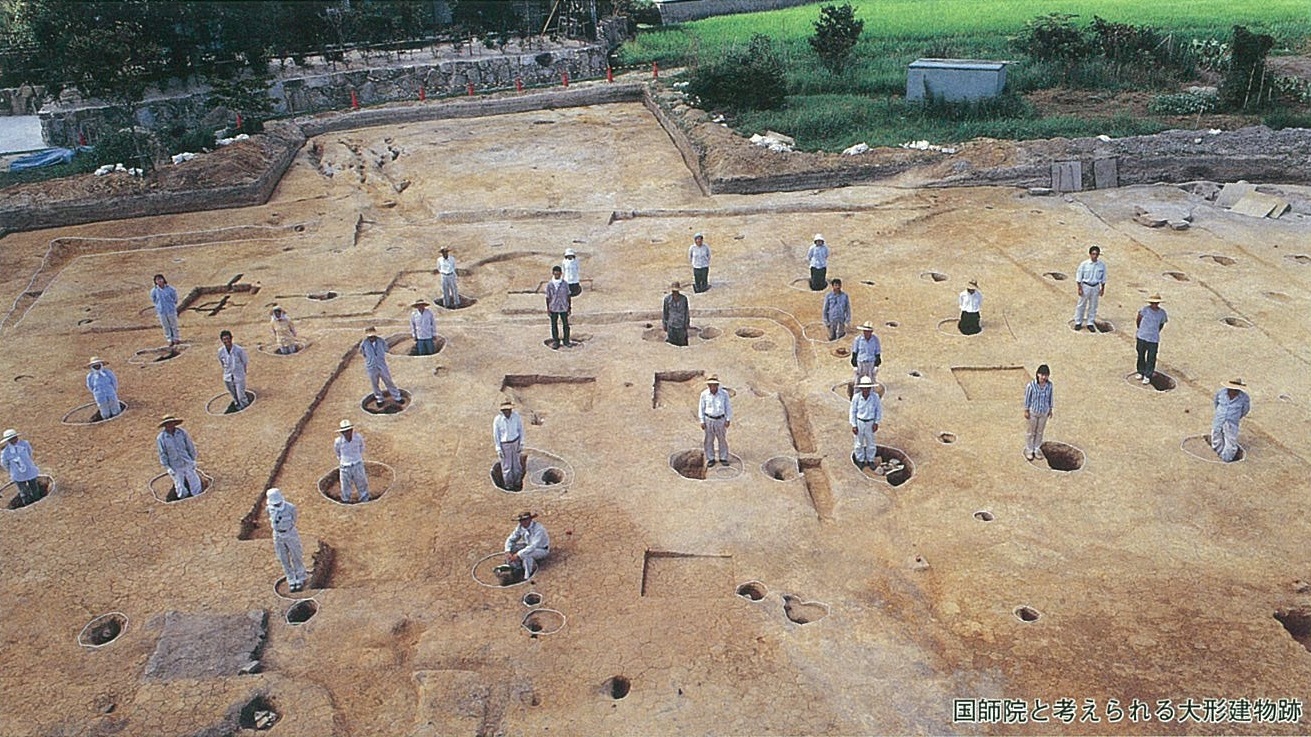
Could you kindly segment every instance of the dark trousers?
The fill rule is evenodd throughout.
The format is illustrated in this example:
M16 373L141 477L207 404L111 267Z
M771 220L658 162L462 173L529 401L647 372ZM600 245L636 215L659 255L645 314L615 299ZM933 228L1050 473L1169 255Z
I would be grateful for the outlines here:
M43 493L37 478L28 480L15 482L21 499L24 505L33 503L43 497Z
M981 332L980 319L980 313L976 312L966 312L962 311L958 323L958 328L961 333L965 335L972 335Z
M570 283L568 286L571 297L576 297L580 295L582 291L581 283Z
M416 339L413 355L425 356L436 354L435 339L430 338L428 339Z
M1151 378L1154 375L1159 344L1158 342L1148 341L1140 338L1136 340L1137 360L1136 368L1138 373L1145 377Z
M550 312L552 339L558 343L561 341L560 330L561 332L560 323L562 323L563 343L567 345L570 343L569 313L565 312Z
M818 268L810 267L810 277L809 286L812 291L823 291L827 285L826 274L827 268Z
M688 333L686 327L671 327L667 329L667 342L677 346L688 346Z
M694 292L699 293L707 291L710 287L708 280L708 275L709 267L703 268L693 268L694 280Z

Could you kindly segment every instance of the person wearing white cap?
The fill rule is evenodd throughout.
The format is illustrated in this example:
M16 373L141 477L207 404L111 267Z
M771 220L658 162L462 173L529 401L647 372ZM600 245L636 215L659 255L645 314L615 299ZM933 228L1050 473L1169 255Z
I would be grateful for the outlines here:
M380 407L386 398L378 385L380 381L387 387L394 402L398 404L403 401L403 396L391 377L386 360L387 344L378 337L376 328L368 327L365 331L366 338L361 342L360 352L364 359L365 369L370 381L375 401Z
M564 279L567 284L571 297L576 297L580 295L582 290L580 279L580 266L575 251L571 248L567 248L564 252L561 264Z
M445 309L457 309L460 305L460 300L458 292L458 279L455 258L450 255L450 249L443 245L440 249L441 255L437 262L437 270L441 280L442 297L441 304Z
M88 363L89 371L86 378L86 385L98 407L98 419L107 420L119 414L121 410L121 405L117 394L118 386L118 379L112 370L106 367L106 362L98 356L93 356Z
M154 285L150 292L150 297L170 347L181 343L177 309L178 305L178 295L176 289L170 285L162 274L155 274L153 278Z
M436 354L435 339L437 332L435 313L427 309L428 303L421 298L412 303L413 310L410 317L410 328L411 336L415 341L414 355L424 356Z
M6 428L0 441L3 445L0 455L0 465L4 466L18 490L20 500L24 506L40 499L43 495L38 479L40 472L33 459L31 445L25 440L20 439L17 430Z
M854 339L851 350L851 363L854 369L853 381L858 382L861 378L866 377L873 381L877 380L878 367L881 366L881 344L879 338L875 335L873 323L867 320L859 326L860 334Z
M1024 416L1027 424L1025 454L1026 459L1032 461L1039 455L1047 421L1053 414L1053 387L1050 381L1050 367L1046 364L1042 364L1036 369L1035 379L1026 386L1024 401Z
M822 320L828 331L828 340L833 341L845 336L847 324L851 321L851 308L849 296L843 292L841 279L835 278L831 282L831 291L825 295L822 311Z
M725 433L731 424L732 414L730 399L726 391L721 390L718 375L712 374L706 380L707 388L701 393L698 408L698 417L701 427L704 431L703 449L707 467L715 467L718 457L718 463L727 466L730 462L730 454ZM718 455L714 452L718 445Z
M493 423L493 440L501 467L504 486L507 490L517 491L522 489L523 469L521 454L524 430L521 416L514 408L513 401L506 399L500 403L500 411Z
M690 325L690 309L687 297L681 293L681 283L676 281L670 284L670 293L664 297L662 308L662 326L666 334L666 342L678 346L688 346L688 329Z
M161 429L157 437L157 449L160 462L172 480L177 498L182 499L203 493L202 481L197 471L197 452L194 444L186 431L179 427L183 420L167 414L158 425Z
M1167 312L1159 306L1162 300L1160 294L1154 293L1147 298L1148 304L1139 310L1136 319L1136 343L1137 361L1135 378L1139 378L1144 385L1150 384L1155 373L1156 361L1159 347L1160 335L1168 319Z
M709 246L704 243L703 233L697 232L694 236L694 243L689 248L689 258L693 270L694 280L694 293L701 293L707 291L710 287L708 279L708 273L710 265L711 253Z
M873 464L877 454L877 449L875 436L882 418L881 398L874 390L874 380L867 376L860 378L850 404L849 420L854 438L853 460L858 467L864 468Z
M958 301L961 313L958 323L958 330L965 335L972 335L981 332L980 315L983 294L979 291L977 280L971 279L967 284L965 290L960 293Z
M339 473L341 502L352 503L357 492L361 503L370 501L367 475L363 461L365 443L362 433L355 430L349 420L342 420L339 425L338 435L334 442L334 450L339 462Z
M1239 449L1238 438L1240 420L1250 412L1250 399L1247 391L1248 387L1240 377L1225 383L1217 392L1213 400L1214 412L1210 440L1213 449L1225 463L1236 460Z
M280 305L273 305L271 312L270 324L274 341L277 345L276 352L283 355L289 355L298 351L299 347L296 342L297 335L295 327L290 317Z
M1089 257L1078 266L1075 277L1078 299L1073 319L1073 327L1077 332L1085 323L1089 332L1096 332L1095 319L1100 297L1104 295L1107 273L1106 263L1099 260L1101 251L1099 246L1093 245L1088 249Z
M234 344L232 333L226 329L220 332L221 345L218 350L217 357L223 371L223 380L227 389L233 398L233 403L237 410L244 409L249 403L246 388L248 361L247 353L241 346Z
M549 314L552 338L551 347L558 348L561 344L561 322L563 335L563 345L567 347L571 346L569 318L571 310L571 296L568 286L562 278L562 270L560 266L553 266L552 271L552 279L547 282L545 292L546 306Z
M825 243L822 234L816 233L813 238L813 244L809 248L806 256L809 264L810 272L809 286L812 291L823 291L826 285L826 274L829 255L829 249Z
M294 593L302 591L306 582L307 574L303 562L302 544L297 530L298 512L294 504L287 502L279 488L272 488L266 491L266 507L272 529L275 552L284 571L290 592Z
M539 562L549 555L549 536L544 526L536 520L537 514L525 509L515 516L516 526L505 542L506 565L497 567L496 572L505 584L531 579L539 566Z

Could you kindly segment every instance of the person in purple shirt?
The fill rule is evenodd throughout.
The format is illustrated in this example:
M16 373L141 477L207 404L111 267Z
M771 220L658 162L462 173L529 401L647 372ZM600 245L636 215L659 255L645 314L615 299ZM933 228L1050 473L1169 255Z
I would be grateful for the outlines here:
M1151 379L1155 372L1156 362L1161 332L1167 321L1167 312L1159 306L1163 298L1155 293L1148 297L1148 304L1139 310L1136 320L1136 341L1137 361L1135 378L1140 380L1143 385L1151 384Z

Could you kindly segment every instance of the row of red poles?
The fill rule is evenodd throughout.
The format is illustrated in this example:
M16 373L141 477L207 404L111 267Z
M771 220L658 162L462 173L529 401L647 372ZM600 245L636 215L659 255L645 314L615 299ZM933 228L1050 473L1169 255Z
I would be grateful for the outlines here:
M358 110L360 106L356 91L352 89L350 93L352 110ZM570 83L570 77L568 71L563 71L561 77L562 86L567 88ZM420 84L418 98L421 102L427 99L425 86ZM467 95L471 97L476 95L475 85L470 81L467 85ZM657 79L659 75L658 63L652 62L652 79ZM614 82L613 68L607 67L606 72L607 82ZM524 86L521 78L516 78L515 83L517 92L523 92Z

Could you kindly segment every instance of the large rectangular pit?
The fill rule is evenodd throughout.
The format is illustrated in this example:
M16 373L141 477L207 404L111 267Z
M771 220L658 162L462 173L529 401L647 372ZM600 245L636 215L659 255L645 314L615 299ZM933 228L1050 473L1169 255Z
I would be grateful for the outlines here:
M1018 400L1023 398L1025 386L1030 377L1029 372L1022 366L957 366L951 368L952 374L964 392L968 400Z
M504 375L500 390L511 397L517 404L538 416L545 416L553 412L563 411L586 412L592 409L596 387L596 380L594 376L533 375Z
M734 578L731 555L699 554L671 551L647 550L645 554L640 594L644 597L677 598L731 596L734 590Z
M701 393L704 388L704 370L678 370L654 373L652 408L656 409L664 407L686 407L695 410Z

